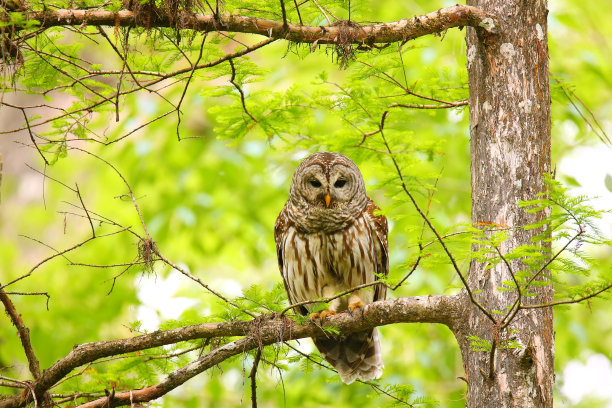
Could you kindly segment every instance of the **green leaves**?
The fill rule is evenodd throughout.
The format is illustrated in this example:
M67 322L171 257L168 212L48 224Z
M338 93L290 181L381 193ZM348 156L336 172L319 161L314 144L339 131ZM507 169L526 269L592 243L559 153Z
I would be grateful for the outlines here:
M266 291L260 285L253 285L243 291L243 295L236 300L244 300L243 304L248 307L248 310L257 313L281 312L287 305L287 299L285 290L282 282L278 282L270 291Z
M538 220L528 226L471 225L468 108L434 109L437 105L464 100L468 97L464 33L453 29L442 38L424 38L380 49L359 51L345 70L338 69L333 46L290 45L280 40L246 56L232 59L233 70L226 56L262 40L256 36L208 32L197 69L193 70L205 35L184 33L179 45L175 29L105 28L106 38L94 27L69 31L53 27L32 38L38 23L13 12L3 26L20 25L26 28L18 36L24 61L15 78L1 76L4 103L24 99L23 106L50 105L26 111L33 134L51 166L43 169L38 156L31 165L71 187L78 181L88 210L102 221L93 221L97 233L108 232L108 218L142 234L141 220L130 203L122 199L127 190L112 170L71 149L84 148L117 166L133 190L149 232L162 252L240 307L235 308L186 279L180 294L198 302L171 319L160 316L162 329L195 323L250 319L245 310L256 314L278 312L288 305L277 267L272 228L286 198L293 170L306 154L324 149L348 154L362 169L368 192L390 221L390 284L401 281L420 257L418 268L391 297L457 292L462 286L436 237L428 230L403 190L395 162L407 187L442 236L465 276L472 261L508 272L497 289L513 301L519 290L527 305L539 286L554 284L558 301L578 300L597 293L610 283L609 241L596 226L602 211L593 210L586 196L573 197L565 186L550 178L546 193L520 204ZM436 396L447 407L463 406L465 385L458 381L456 350L446 329L402 326L381 328L385 381L397 383L373 391L371 385L340 386L332 373L315 363L324 361L306 340L299 341L310 360L282 345L264 348L257 382L261 400L272 406L333 406L428 405L417 393ZM126 337L141 329L138 295L139 274L130 270L113 281L121 269L67 266L68 260L58 257L15 289L50 292L50 312L44 312L44 301L15 299L29 327L43 367L48 367L77 343ZM573 187L580 183L571 175L561 175L564 155L580 143L591 142L587 136L608 113L611 87L600 86L612 77L604 44L610 29L594 2L565 2L551 12L550 36L553 102L553 161L559 163L559 177ZM9 159L27 157L31 149L20 149L6 152L0 251L1 282L15 278L52 253L71 246L91 233L86 214L76 199L57 184L8 165ZM149 385L231 339L205 344L198 340L94 364L51 392L118 390ZM291 1L285 1L290 22L325 26L336 18L357 21L392 21L441 8L444 3L319 0L300 4L300 16ZM159 404L169 406L241 406L247 401L250 357L236 358L193 380L194 389L165 397ZM607 312L594 307L556 313L560 363L590 350L605 352L609 329ZM128 232L109 241L97 240L66 256L72 262L107 265L135 260L138 240ZM10 324L2 324L0 357L11 376L24 373L25 359ZM279 1L219 1L223 13L280 19ZM18 110L2 105L2 124L27 129ZM508 238L525 230L538 232L532 244L508 248ZM488 340L471 338L472 347L485 353L492 347ZM100 9L100 1L82 0L78 7ZM104 10L120 11L120 0L104 3ZM497 348L520 347L510 339L501 341ZM493 312L501 318L511 311L509 305ZM56 8L71 8L71 1L54 1ZM33 10L43 10L42 1L28 1ZM43 246L22 238L19 234L42 240ZM163 277L169 270L160 267L155 271ZM585 12L594 23L584 25ZM179 100L182 124L177 125Z
M473 336L469 336L465 337L470 341L471 350L473 351L477 351L488 352L490 351L492 347L490 342L484 339L471 335Z

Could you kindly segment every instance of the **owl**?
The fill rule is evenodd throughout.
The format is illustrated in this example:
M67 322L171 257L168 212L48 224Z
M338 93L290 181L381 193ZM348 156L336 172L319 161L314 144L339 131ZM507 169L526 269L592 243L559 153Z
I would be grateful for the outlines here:
M388 226L385 216L373 214L378 208L366 194L364 180L358 166L343 154L324 152L310 155L299 166L293 176L288 200L277 218L275 226L275 238L279 267L290 303L331 296L359 285L377 281L379 276L388 275ZM383 365L377 329L370 330L337 336L324 336L313 338L314 343L326 360L335 367L343 381L348 384L359 378L365 381L382 376ZM318 313L311 313L316 304L300 306L298 312L305 316L310 314L311 320L322 320L331 315L345 311L353 312L364 309L366 305L386 298L386 287L380 284L359 290L330 302L328 309Z

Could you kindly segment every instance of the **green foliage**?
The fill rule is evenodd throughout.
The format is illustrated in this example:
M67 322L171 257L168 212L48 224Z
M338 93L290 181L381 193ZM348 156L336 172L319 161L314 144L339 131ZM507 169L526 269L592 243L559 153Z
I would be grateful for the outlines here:
M583 195L573 197L560 182L547 175L545 179L547 189L534 200L523 201L518 204L527 212L540 214L539 220L519 228L526 231L534 230L538 232L533 238L533 244L518 246L506 252L502 252L503 244L509 237L510 228L493 224L474 227L465 224L462 228L465 232L456 236L457 241L468 241L472 250L468 253L471 259L486 264L485 270L490 270L501 265L505 268L509 268L513 279L503 281L504 286L498 288L499 291L521 292L521 296L532 297L538 295L531 289L556 283L555 292L558 298L578 299L602 289L612 283L605 275L595 279L585 279L591 277L591 272L598 269L594 264L595 260L585 248L593 249L608 246L612 243L599 230L596 223L608 210L594 210L589 204L592 199ZM509 311L494 310L493 313L503 316ZM583 284L575 286L582 279Z
M259 313L280 312L286 307L287 303L286 295L283 283L281 281L275 285L271 291L265 291L260 285L253 285L243 291L242 298L251 304L246 309Z
M43 127L47 111L28 110L29 123L50 166L44 167L37 152L1 145L5 166L0 217L0 282L5 283L25 273L56 250L66 249L89 237L92 231L77 196L57 182L45 181L43 202L42 176L14 163L24 161L71 187L77 182L98 236L116 231L109 219L142 235L144 230L119 176L105 164L72 148L85 148L116 166L131 186L150 235L162 253L238 305L232 306L186 278L171 298L186 298L195 302L177 316L155 308L159 324L151 329L141 317L143 266L98 268L74 264L109 265L133 262L138 256L138 238L128 232L97 239L45 264L13 288L25 292L47 291L51 297L49 312L42 297L12 297L30 330L35 349L44 369L69 352L74 344L127 337L159 328L167 329L195 323L250 319L244 309L256 314L278 312L288 305L277 267L271 228L286 198L292 172L306 153L323 150L339 151L351 157L363 171L369 193L390 220L390 285L400 282L420 255L419 268L390 297L456 292L461 285L434 235L424 225L402 188L387 148L392 151L409 190L440 231L464 273L472 260L494 267L505 262L498 254L509 233L503 225L472 226L470 222L469 127L467 109L437 110L406 109L394 104L433 104L414 95L456 102L468 97L464 32L451 29L442 39L427 37L379 50L356 51L356 58L340 71L333 46L294 46L279 41L245 57L234 59L235 76L228 61L215 64L221 57L262 40L252 36L207 34L199 63L212 66L194 72L182 101L180 126L176 110L205 36L184 34L177 49L177 30L106 29L107 40L93 28L82 28L87 36L51 27L21 48L24 60L15 77L2 76L3 102L15 89L31 95L33 102L59 106L58 117ZM429 395L448 407L464 406L465 385L455 340L447 329L428 324L381 328L386 395L367 384L341 385L316 352L307 351L307 358L282 345L264 348L258 376L259 401L261 406L429 406ZM525 228L539 231L538 241L502 253L508 262L519 266L499 290L516 293L517 281L523 296L530 297L535 286L554 283L557 300L576 299L595 293L610 283L610 244L594 223L603 212L591 208L589 202L550 178L547 194L522 203L526 211L543 214L538 222ZM595 2L563 2L552 5L550 30L553 112L553 152L556 162L578 146L605 139L592 117L608 118L612 102L611 69L606 45L612 30ZM232 339L208 343L192 341L100 361L51 391L56 392L121 390L153 384L171 372ZM185 384L181 392L164 397L159 404L166 406L244 406L249 400L248 375L253 354L234 358ZM605 306L556 311L557 366L561 369L571 359L588 352L608 353L612 327ZM392 21L435 10L450 2L384 2L318 0L336 17L354 21ZM2 375L24 378L28 368L14 328L4 316L0 329ZM223 12L279 19L279 1L222 1ZM304 24L327 25L326 17L311 1L299 8ZM21 112L2 107L2 126L22 127ZM491 351L490 341L470 336L473 350ZM173 272L157 261L153 279L165 279ZM570 174L557 175L571 187L581 184ZM299 22L297 11L286 2L289 20ZM496 346L501 349L520 347L509 338ZM78 7L99 7L98 0L82 0ZM10 24L22 24L20 13L10 13ZM169 80L159 81L159 74L181 71ZM122 5L108 1L105 9L117 11ZM42 1L29 1L34 11L43 9ZM53 7L70 7L71 1L59 0ZM388 112L382 134L378 132L384 112ZM29 19L27 30L34 30L38 22ZM310 341L301 339L299 346L308 349ZM139 93L137 82L150 84ZM19 235L43 241L43 245Z
M534 237L534 242L551 242L553 250L551 254L552 260L548 262L549 256L535 255L525 255L521 253L534 267L531 271L531 276L545 267L550 273L552 280L557 283L555 293L557 297L575 299L586 296L599 290L612 283L611 279L604 273L595 279L585 279L593 276L592 272L598 270L595 260L585 248L589 247L594 248L609 247L612 242L601 233L595 222L610 210L596 210L589 204L592 199L583 195L574 197L568 194L568 189L549 175L546 179L547 189L545 193L540 193L538 199L518 203L529 212L546 214L539 222L526 226L527 230L536 229L544 232ZM523 274L518 278L523 281L531 277ZM539 284L537 280L533 280L529 285ZM534 250L530 246L527 250Z
M466 337L470 342L471 347L472 351L475 351L490 352L492 347L491 343L488 340L477 337L472 335L473 336L468 336Z

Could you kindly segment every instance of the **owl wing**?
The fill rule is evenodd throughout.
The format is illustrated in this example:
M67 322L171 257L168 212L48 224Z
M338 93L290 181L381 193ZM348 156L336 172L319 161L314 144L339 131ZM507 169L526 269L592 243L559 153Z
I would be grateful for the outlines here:
M386 217L383 215L375 215L374 212L380 210L378 206L368 197L368 201L364 213L365 216L371 229L375 234L377 239L375 243L377 264L376 273L380 275L388 276L389 270L388 247L388 225ZM374 301L386 299L386 287L382 285L377 285L374 294Z
M291 293L284 271L285 263L283 250L283 246L286 235L291 223L291 221L287 214L287 207L285 206L277 218L274 228L274 235L276 247L279 270L283 280L283 282L288 298L290 304L297 303L291 298ZM301 307L299 309L301 314L305 315L307 312L305 308Z

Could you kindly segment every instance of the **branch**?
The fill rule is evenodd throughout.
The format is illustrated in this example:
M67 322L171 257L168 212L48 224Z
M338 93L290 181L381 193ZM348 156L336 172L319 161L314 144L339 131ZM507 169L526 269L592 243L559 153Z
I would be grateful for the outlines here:
M141 389L115 393L111 401L106 397L87 403L84 407L101 407L125 405L132 403L150 401L160 397L200 373L232 356L260 347L289 340L327 335L320 325L309 323L301 325L287 318L276 314L257 317L250 321L238 321L193 325L166 331L157 331L153 333L126 339L89 343L77 346L65 357L43 372L40 378L31 384L36 396L40 396L76 368L102 358L143 350L189 340L220 337L245 336L240 339L217 348L208 354L170 374L158 384ZM459 321L461 296L420 296L376 302L368 305L362 315L358 313L352 316L348 313L342 313L328 318L322 323L322 327L336 327L341 334L370 329L374 327L396 323L424 322L444 324L452 328L455 322ZM18 407L24 405L20 395L0 400L0 408Z
M57 252L39 262L26 273L16 278L4 285L0 284L0 290L1 290L19 281L28 277L37 269L47 262L59 256L65 256L65 254L78 248L95 239L106 237L121 233L125 231L129 231L130 227L126 227L116 231L102 235L94 236L90 237L62 251Z
M249 375L251 383L251 396L252 408L257 408L256 383L256 377L260 359L261 359L262 350L258 348L256 354L254 358L253 365L251 371ZM284 12L284 7L283 10Z
M468 105L468 100L462 100L440 104L411 104L397 103L393 103L388 106L389 108L398 107L413 109L445 109L459 107Z
M598 290L595 292L577 299L572 299L564 300L548 303L536 305L529 305L525 306L525 305L521 306L522 309L534 309L554 306L561 305L573 304L588 300L599 295L600 294L612 288L612 283L611 283Z
M182 13L172 18L160 10L148 20L147 28L160 27L177 28L170 21L183 21L181 28L205 32L223 31L230 32L257 34L272 38L284 39L299 43L333 44L338 42L338 37L355 44L368 44L406 41L429 34L442 32L450 28L467 26L480 27L493 33L497 25L495 17L475 7L460 5L456 5L423 15L390 23L358 26L354 25L340 24L333 26L313 26L297 25L280 21L237 15L212 15ZM135 27L140 20L135 12L124 10L116 12L105 10L58 9L25 13L26 20L39 20L41 29L56 26L84 26Z
M392 150L384 134L384 123L389 111L385 111L382 115L379 127L382 140L391 158L401 183L402 188L423 220L434 234L451 262L452 266L462 282L471 302L476 306L495 324L496 320L494 316L477 301L473 295L473 293L455 260L452 254L445 243L442 237L426 214L422 210L407 186L400 167Z
M89 112L100 106L113 101L118 95L122 96L134 93L144 89L149 91L149 88L165 80L193 71L191 64L189 67L184 67L168 73L157 75L155 79L134 88L115 93L109 96L93 102L87 106L78 108L71 111L65 111L60 115L34 123L29 123L28 127L24 127L0 131L0 134L9 134L24 130L41 126L59 119L65 118L83 112ZM275 38L267 39L243 49L226 55L216 60L200 64L196 66L196 70L204 69L213 67L231 59L246 55L275 41ZM106 142L101 142L96 139L88 139L107 145L112 144L124 138L137 130L141 129L145 125L141 125L128 134L113 140ZM173 109L157 117L153 121L160 119L176 111ZM21 109L21 107L8 104L4 102L0 102L4 105L12 107L16 109Z
M235 83L236 71L235 66L232 59L229 59L229 63L232 71L232 74L230 79L230 83L236 88L239 93L242 105L244 111L253 121L257 123L258 121L248 110L246 106L245 97L244 91L243 90L241 86L236 81Z
M16 310L8 295L4 290L0 288L0 301L4 304L5 309L13 324L17 329L20 340L29 364L29 368L33 378L38 380L41 376L40 371L39 362L35 354L30 341L29 330L24 324L19 313Z
M211 293L222 300L226 303L229 304L244 313L252 317L256 317L256 315L249 311L242 308L234 302L229 299L213 289L208 285L198 278L186 270L177 265L168 259L162 254L159 251L156 247L153 247L152 250L160 259L163 262L175 270L197 283Z

